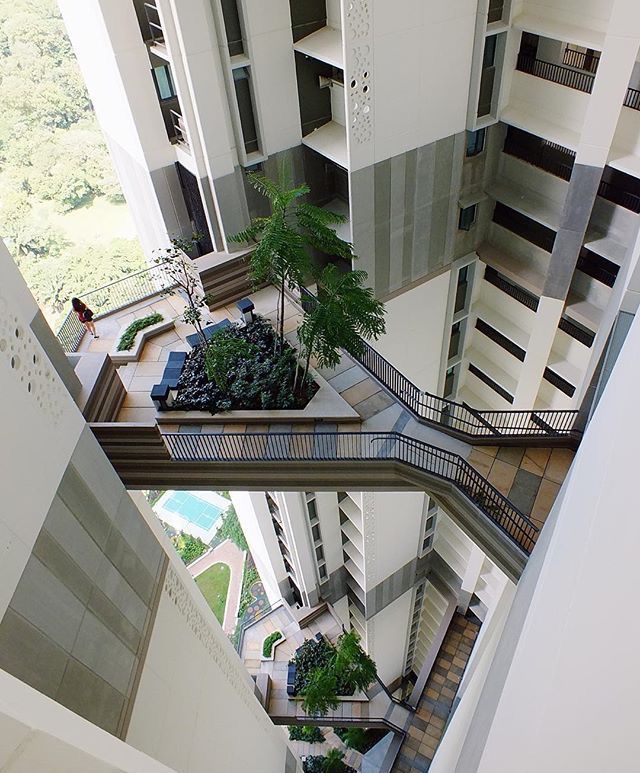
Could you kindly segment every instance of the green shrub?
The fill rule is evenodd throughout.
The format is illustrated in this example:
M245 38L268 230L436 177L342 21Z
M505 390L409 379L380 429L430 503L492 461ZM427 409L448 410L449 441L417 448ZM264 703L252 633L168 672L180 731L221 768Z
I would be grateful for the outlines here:
M251 586L260 579L259 575L255 567L249 567L245 566L245 570L243 576L242 587L238 611L238 618L242 620L247 608L254 598L251 592Z
M242 361L248 361L252 359L257 351L256 347L244 339L236 336L235 329L221 330L215 333L210 339L205 352L205 370L209 381L214 381L220 389L226 389L228 385L229 374Z
M296 741L303 741L309 743L324 742L324 737L319 727L315 726L296 726L288 726L289 734L289 740Z
M187 565L203 554L209 548L200 538L181 532L172 539L172 541L183 562Z
M229 505L225 513L223 514L221 524L216 533L216 542L221 542L228 538L235 543L240 550L244 551L248 551L248 545L235 510L233 505Z
M273 646L275 643L283 638L283 634L279 631L275 631L266 637L263 642L263 646L262 651L263 657L270 657L272 653Z
M118 342L117 351L128 351L132 348L137 333L146 328L163 321L163 316L159 313L154 313L143 318L136 320L128 326Z

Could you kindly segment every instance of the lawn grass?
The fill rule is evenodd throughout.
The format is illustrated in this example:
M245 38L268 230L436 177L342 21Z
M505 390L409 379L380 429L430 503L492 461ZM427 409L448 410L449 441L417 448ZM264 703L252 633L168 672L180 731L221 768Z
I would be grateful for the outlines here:
M216 563L196 578L196 582L204 596L208 604L221 624L223 623L226 602L230 578L230 569L228 565L224 563Z

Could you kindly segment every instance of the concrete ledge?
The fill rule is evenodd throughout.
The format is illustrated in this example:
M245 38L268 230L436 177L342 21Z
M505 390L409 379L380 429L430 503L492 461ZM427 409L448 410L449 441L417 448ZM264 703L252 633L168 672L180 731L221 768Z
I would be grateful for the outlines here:
M320 388L304 409L280 410L240 410L214 414L203 411L169 411L157 412L156 418L159 425L168 424L194 425L240 423L263 423L276 422L286 424L297 422L331 421L342 422L361 422L361 417L322 376L313 370L312 375Z
M114 345L109 355L112 361L117 365L138 361L145 345L146 341L157 335L172 329L175 324L175 319L169 319L163 316L162 321L148 327L138 332L135 337L133 346L130 350L122 351L117 351L117 346L120 341L122 336L131 323L121 327L116 338Z

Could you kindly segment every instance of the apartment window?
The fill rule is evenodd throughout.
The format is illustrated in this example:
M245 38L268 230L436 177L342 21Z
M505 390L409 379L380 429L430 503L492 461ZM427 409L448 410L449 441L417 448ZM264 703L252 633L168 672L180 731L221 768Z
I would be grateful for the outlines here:
M451 331L450 341L448 355L448 359L450 360L454 358L459 354L461 338L461 322L457 322L452 326Z
M318 561L323 561L324 559L324 553L322 545L319 545L316 549L316 557Z
M486 38L483 56L483 70L494 66L496 53L497 35L492 35Z
M152 70L158 93L161 100L171 99L176 96L175 88L174 87L169 65L161 65L163 66L154 67Z
M448 369L446 373L444 388L444 392L443 396L446 398L451 396L454 392L457 369L460 366L455 366L455 367Z
M469 266L465 266L459 270L458 274L454 310L455 315L466 308L469 274Z
M326 580L328 576L327 574L326 565L322 564L324 565L319 566L319 574L321 581L322 581Z
M469 206L460 209L459 222L458 226L459 230L470 231L476 220L477 214L477 204L473 204Z
M314 543L318 542L321 538L320 530L319 525L315 525L312 529L312 536Z
M245 152L248 155L259 151L257 128L254 111L250 80L250 73L248 67L240 67L233 70L234 83L238 108L239 112L242 136Z
M222 10L223 14L225 31L228 45L229 55L231 56L242 55L244 52L244 48L242 26L237 0L222 0Z
M475 131L467 131L466 136L466 157L472 157L478 155L484 150L486 134L486 129L483 128Z
M316 521L318 517L316 504L315 499L308 499L307 504L309 519L311 522Z

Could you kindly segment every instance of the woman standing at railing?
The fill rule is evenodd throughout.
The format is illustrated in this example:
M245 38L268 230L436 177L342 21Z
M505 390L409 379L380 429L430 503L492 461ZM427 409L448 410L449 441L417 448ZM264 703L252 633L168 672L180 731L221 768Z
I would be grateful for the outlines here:
M99 338L96 332L95 324L93 321L94 312L85 305L80 299L74 297L71 301L74 312L77 314L79 320L95 339Z

